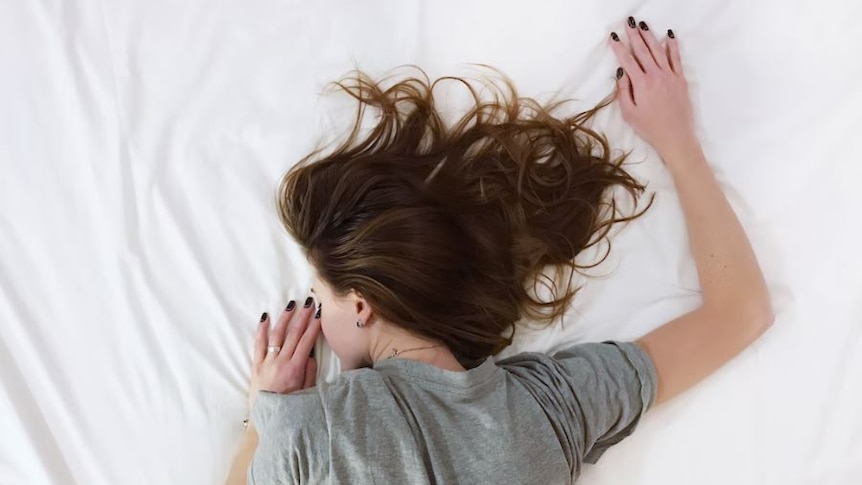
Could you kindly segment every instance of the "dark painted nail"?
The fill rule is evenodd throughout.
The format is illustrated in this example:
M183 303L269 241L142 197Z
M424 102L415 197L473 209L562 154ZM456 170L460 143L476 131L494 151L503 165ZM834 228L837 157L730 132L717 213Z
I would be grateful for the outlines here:
M263 312L261 316L260 321L261 323L265 321L267 317L267 312Z
M669 38L674 39L675 37L674 32L670 29L668 29L667 34Z
M309 308L311 305L313 301L313 298L309 296L305 301L304 306L304 308Z
M611 37L614 41L618 41L620 40L618 35L614 32L611 33Z
M624 73L623 68L619 67L618 67L616 71L616 79L620 79Z
M640 21L639 24L640 28L645 31L648 31L649 29L648 25L643 21Z
M322 305L320 305L317 310L314 316L314 318L318 318L319 320L321 313Z
M295 300L290 300L286 307L285 306L285 311L291 311L294 309L295 305Z
M628 19L628 26L631 28L636 28L637 25L634 17L633 16L629 16Z

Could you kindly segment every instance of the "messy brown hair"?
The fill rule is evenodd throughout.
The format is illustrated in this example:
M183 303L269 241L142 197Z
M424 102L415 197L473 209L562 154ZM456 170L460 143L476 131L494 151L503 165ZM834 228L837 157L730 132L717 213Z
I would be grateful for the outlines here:
M489 68L498 78L480 77L477 81L490 92L490 100L480 95L472 78L442 77L431 83L425 71L413 65L416 74L390 83L392 76L377 81L357 69L329 86L339 88L358 101L355 123L345 140L324 156L319 148L295 164L282 178L277 195L277 206L283 226L302 248L319 275L342 298L352 289L365 298L379 317L422 337L445 344L464 365L497 353L512 342L516 323L523 317L548 324L564 313L578 289L570 286L574 272L596 266L608 256L610 244L600 261L583 267L574 260L579 253L606 238L613 224L638 218L653 204L654 193L645 209L630 216L620 215L615 199L607 194L614 185L625 190L636 201L645 188L621 167L628 153L613 159L606 137L587 125L596 113L613 101L613 94L590 110L568 117L551 116L566 100L543 105L533 99L519 97L511 80L495 69ZM474 105L451 126L447 126L433 95L435 84L446 79L462 83L473 97ZM547 265L570 272L564 291L542 272ZM542 280L554 297L546 301L529 293ZM376 125L362 132L367 107L378 110Z

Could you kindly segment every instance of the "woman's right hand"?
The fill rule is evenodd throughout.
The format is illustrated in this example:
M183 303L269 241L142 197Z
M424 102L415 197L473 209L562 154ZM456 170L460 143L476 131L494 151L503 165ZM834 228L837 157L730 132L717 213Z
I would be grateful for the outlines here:
M638 135L651 144L665 160L669 155L698 143L694 127L693 111L680 57L678 42L675 38L667 37L665 43L660 43L645 22L640 22L638 27L631 27L635 20L631 19L625 28L630 46L626 45L612 34L609 38L614 52L622 67L617 72L617 98L620 104L623 117L634 129Z
M319 313L313 315L316 309L312 305L313 299L309 296L302 308L296 308L295 300L291 300L281 313L277 325L270 330L270 319L268 313L263 313L257 331L251 369L251 381L249 389L249 410L253 409L256 397L261 390L284 394L314 386L316 382L317 365L315 359L310 354L321 330Z

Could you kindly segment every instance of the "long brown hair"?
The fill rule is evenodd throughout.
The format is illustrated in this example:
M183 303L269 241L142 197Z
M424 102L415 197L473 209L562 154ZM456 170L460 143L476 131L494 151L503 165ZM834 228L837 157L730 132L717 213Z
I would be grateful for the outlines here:
M377 82L358 69L331 84L358 100L355 123L344 141L325 157L318 148L286 172L278 189L277 204L282 223L335 294L343 298L352 288L364 297L380 317L415 334L446 344L463 365L497 353L512 342L516 322L524 316L548 324L564 312L579 288L570 288L573 272L598 265L609 255L610 244L602 260L587 266L577 265L575 256L607 237L612 225L639 217L652 205L655 193L644 210L627 217L619 215L615 198L606 199L606 192L615 185L624 188L636 202L645 188L621 167L628 153L613 160L606 137L586 126L595 113L613 101L613 94L591 110L559 119L550 114L566 100L543 106L531 98L520 98L511 80L493 68L501 83L487 77L478 79L492 95L490 100L483 98L472 83L461 77L442 77L431 83L421 67L417 73L390 84L387 77ZM433 97L434 86L444 78L462 83L474 98L474 106L451 126L446 125ZM546 265L571 270L564 292L558 294L558 284L542 273ZM554 296L548 302L532 296L527 289L543 280ZM377 124L362 134L366 106L378 110Z

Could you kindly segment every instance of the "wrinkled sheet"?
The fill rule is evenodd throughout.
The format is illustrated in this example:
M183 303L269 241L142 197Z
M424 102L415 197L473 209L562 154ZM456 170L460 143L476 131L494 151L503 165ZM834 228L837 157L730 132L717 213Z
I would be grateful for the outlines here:
M862 256L862 201L859 138L862 126L861 4L811 1L495 2L420 1L380 2L47 0L0 1L0 484L221 484L237 449L246 403L253 330L262 311L278 312L289 298L304 298L312 276L300 251L279 226L273 194L280 175L320 140L337 133L353 106L342 97L320 95L325 85L357 66L376 76L405 62L421 65L431 76L475 74L471 62L497 66L514 80L522 95L544 99L556 92L578 99L569 109L588 108L611 91L616 64L606 40L611 29L622 32L627 14L646 20L660 36L671 26L680 40L705 151L752 242L771 290L777 315L775 327L741 355L694 389L647 414L638 431L582 474L582 484L851 484L862 477ZM699 305L699 285L672 179L654 152L632 133L614 104L595 120L617 150L633 149L631 169L658 197L647 215L615 232L611 254L592 274L560 326L522 334L501 356L524 350L554 350L579 341L634 338ZM321 378L333 378L339 366L321 341Z

